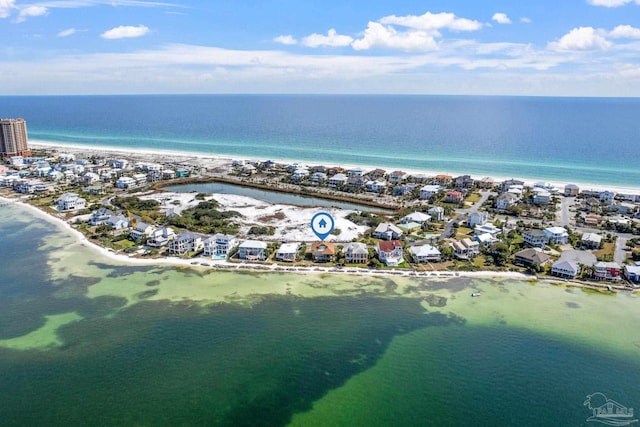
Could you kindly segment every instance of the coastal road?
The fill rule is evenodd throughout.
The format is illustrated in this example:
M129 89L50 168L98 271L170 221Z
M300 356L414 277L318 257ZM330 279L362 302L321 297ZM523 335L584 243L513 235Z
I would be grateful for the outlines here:
M452 235L452 229L455 223L460 224L464 222L468 217L470 213L477 212L479 209L487 200L491 195L495 195L496 193L488 191L490 192L478 192L481 196L480 200L470 207L465 209L456 209L456 213L459 214L457 218L448 222L442 234L440 235L439 240L444 240Z

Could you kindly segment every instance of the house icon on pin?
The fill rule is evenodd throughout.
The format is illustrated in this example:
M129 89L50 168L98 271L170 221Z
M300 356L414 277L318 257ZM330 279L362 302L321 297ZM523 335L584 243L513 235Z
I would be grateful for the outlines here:
M325 219L324 218L320 220L318 224L320 228L325 228L327 227L327 223Z

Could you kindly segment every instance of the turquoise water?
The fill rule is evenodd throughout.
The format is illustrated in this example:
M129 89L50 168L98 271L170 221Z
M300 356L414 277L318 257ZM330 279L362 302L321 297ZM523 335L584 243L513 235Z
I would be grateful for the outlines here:
M552 181L605 184L640 188L640 172L635 165L640 152L637 136L640 132L640 100L631 98L546 98L524 97L426 96L199 95L163 95L159 96L84 96L0 97L0 110L3 116L27 119L30 139L45 141L158 150L171 150L262 159L293 159L316 163L372 165L387 168L548 180Z
M0 418L2 426L178 426L386 425L401 426L428 425L538 426L585 425L590 412L582 404L587 395L598 391L631 408L640 404L640 363L636 355L640 343L638 299L631 294L605 295L538 283L458 278L454 280L234 272L164 266L126 266L103 259L54 226L14 206L0 208L0 232L4 237L4 247L0 261L0 396ZM482 290L481 298L470 298L471 290Z
M228 194L244 196L274 204L285 204L297 206L320 207L334 207L342 209L370 211L377 212L385 210L364 205L350 203L286 193L262 190L260 189L222 183L203 183L201 184L192 184L178 185L165 187L166 191L183 193L192 192L200 192L220 194Z

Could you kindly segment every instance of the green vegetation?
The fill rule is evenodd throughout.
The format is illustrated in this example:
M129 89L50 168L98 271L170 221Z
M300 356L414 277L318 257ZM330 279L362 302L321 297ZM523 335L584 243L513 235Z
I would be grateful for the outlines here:
M275 234L275 228L271 226L253 226L249 229L248 234L251 235L271 235L271 236Z
M129 211L133 213L140 214L145 211L153 211L157 209L160 205L158 201L154 200L143 200L139 198L134 196L128 197L116 197L112 200L112 204L126 211Z
M222 212L217 209L218 205L215 201L203 201L196 206L182 211L181 215L169 218L169 224L178 227L190 230L195 232L212 234L217 232L229 234L236 234L238 230L238 226L229 220L234 217L241 216L237 211L228 211Z
M366 212L352 212L346 216L346 219L358 225L365 225L369 227L375 227L380 224L384 219L378 215L372 213Z

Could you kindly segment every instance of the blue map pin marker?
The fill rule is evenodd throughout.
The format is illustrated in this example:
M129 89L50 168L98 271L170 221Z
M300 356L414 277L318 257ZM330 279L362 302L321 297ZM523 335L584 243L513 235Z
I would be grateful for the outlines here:
M333 217L329 214L325 212L319 212L312 217L311 224L311 228L314 233L320 240L324 240L330 235L334 228L334 221Z

